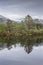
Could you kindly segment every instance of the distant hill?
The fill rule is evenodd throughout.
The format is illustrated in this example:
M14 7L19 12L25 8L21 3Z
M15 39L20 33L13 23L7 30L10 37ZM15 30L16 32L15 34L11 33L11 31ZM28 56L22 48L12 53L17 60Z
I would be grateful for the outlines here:
M1 15L0 16L0 23L6 23L8 19L5 17Z
M35 23L42 23L43 25L43 19L31 19L33 18L29 15L26 16L26 17L19 20L18 22L21 21L26 21L26 23L29 22L33 23L31 22L33 21ZM1 15L0 16L0 23L5 23L9 21L15 22L15 21L7 18Z
M0 16L0 23L5 23L9 21L12 21L13 23L13 21L1 15Z
M43 19L33 19L34 24L35 23L39 23L43 24Z

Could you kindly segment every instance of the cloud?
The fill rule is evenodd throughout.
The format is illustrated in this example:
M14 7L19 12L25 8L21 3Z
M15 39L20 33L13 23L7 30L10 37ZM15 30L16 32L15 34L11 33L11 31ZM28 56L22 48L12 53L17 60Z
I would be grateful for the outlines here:
M26 16L28 14L32 16L33 18L36 17L43 17L43 0L0 0L0 14L10 18L12 19L16 18L20 18Z

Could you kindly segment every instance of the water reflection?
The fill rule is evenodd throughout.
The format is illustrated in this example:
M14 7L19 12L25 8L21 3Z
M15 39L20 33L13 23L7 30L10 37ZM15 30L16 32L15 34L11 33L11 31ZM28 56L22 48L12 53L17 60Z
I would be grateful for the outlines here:
M17 45L20 45L20 47L24 47L24 49L28 54L32 52L33 48L33 46L38 46L43 44L43 37L28 37L22 36L24 37L17 37L19 38L15 37L10 37L6 38L8 37L5 38L1 37L0 40L0 50L2 50L6 48L9 50L12 49L12 44L15 48Z

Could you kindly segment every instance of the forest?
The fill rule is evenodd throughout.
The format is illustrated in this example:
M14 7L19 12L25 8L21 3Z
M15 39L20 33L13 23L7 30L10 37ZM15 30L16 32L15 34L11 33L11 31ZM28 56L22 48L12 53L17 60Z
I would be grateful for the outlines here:
M2 22L0 25L0 36L6 37L7 36L26 36L39 35L43 35L43 24L41 23L37 23L33 22L33 20L31 16L29 15L27 15L24 19L19 22L8 20L9 21L3 24Z

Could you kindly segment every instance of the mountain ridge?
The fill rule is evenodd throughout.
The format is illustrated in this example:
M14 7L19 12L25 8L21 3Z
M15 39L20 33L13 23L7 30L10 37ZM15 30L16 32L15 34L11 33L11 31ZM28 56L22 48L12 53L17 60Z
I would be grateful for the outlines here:
M2 15L0 15L0 23L5 23L9 21L7 20L13 21L13 22L15 21L10 19L6 17L5 17ZM42 23L43 25L43 19L40 19L36 18L38 19L33 19L33 22L36 23ZM22 21L24 19L19 20ZM18 21L17 20L17 22L18 22Z

